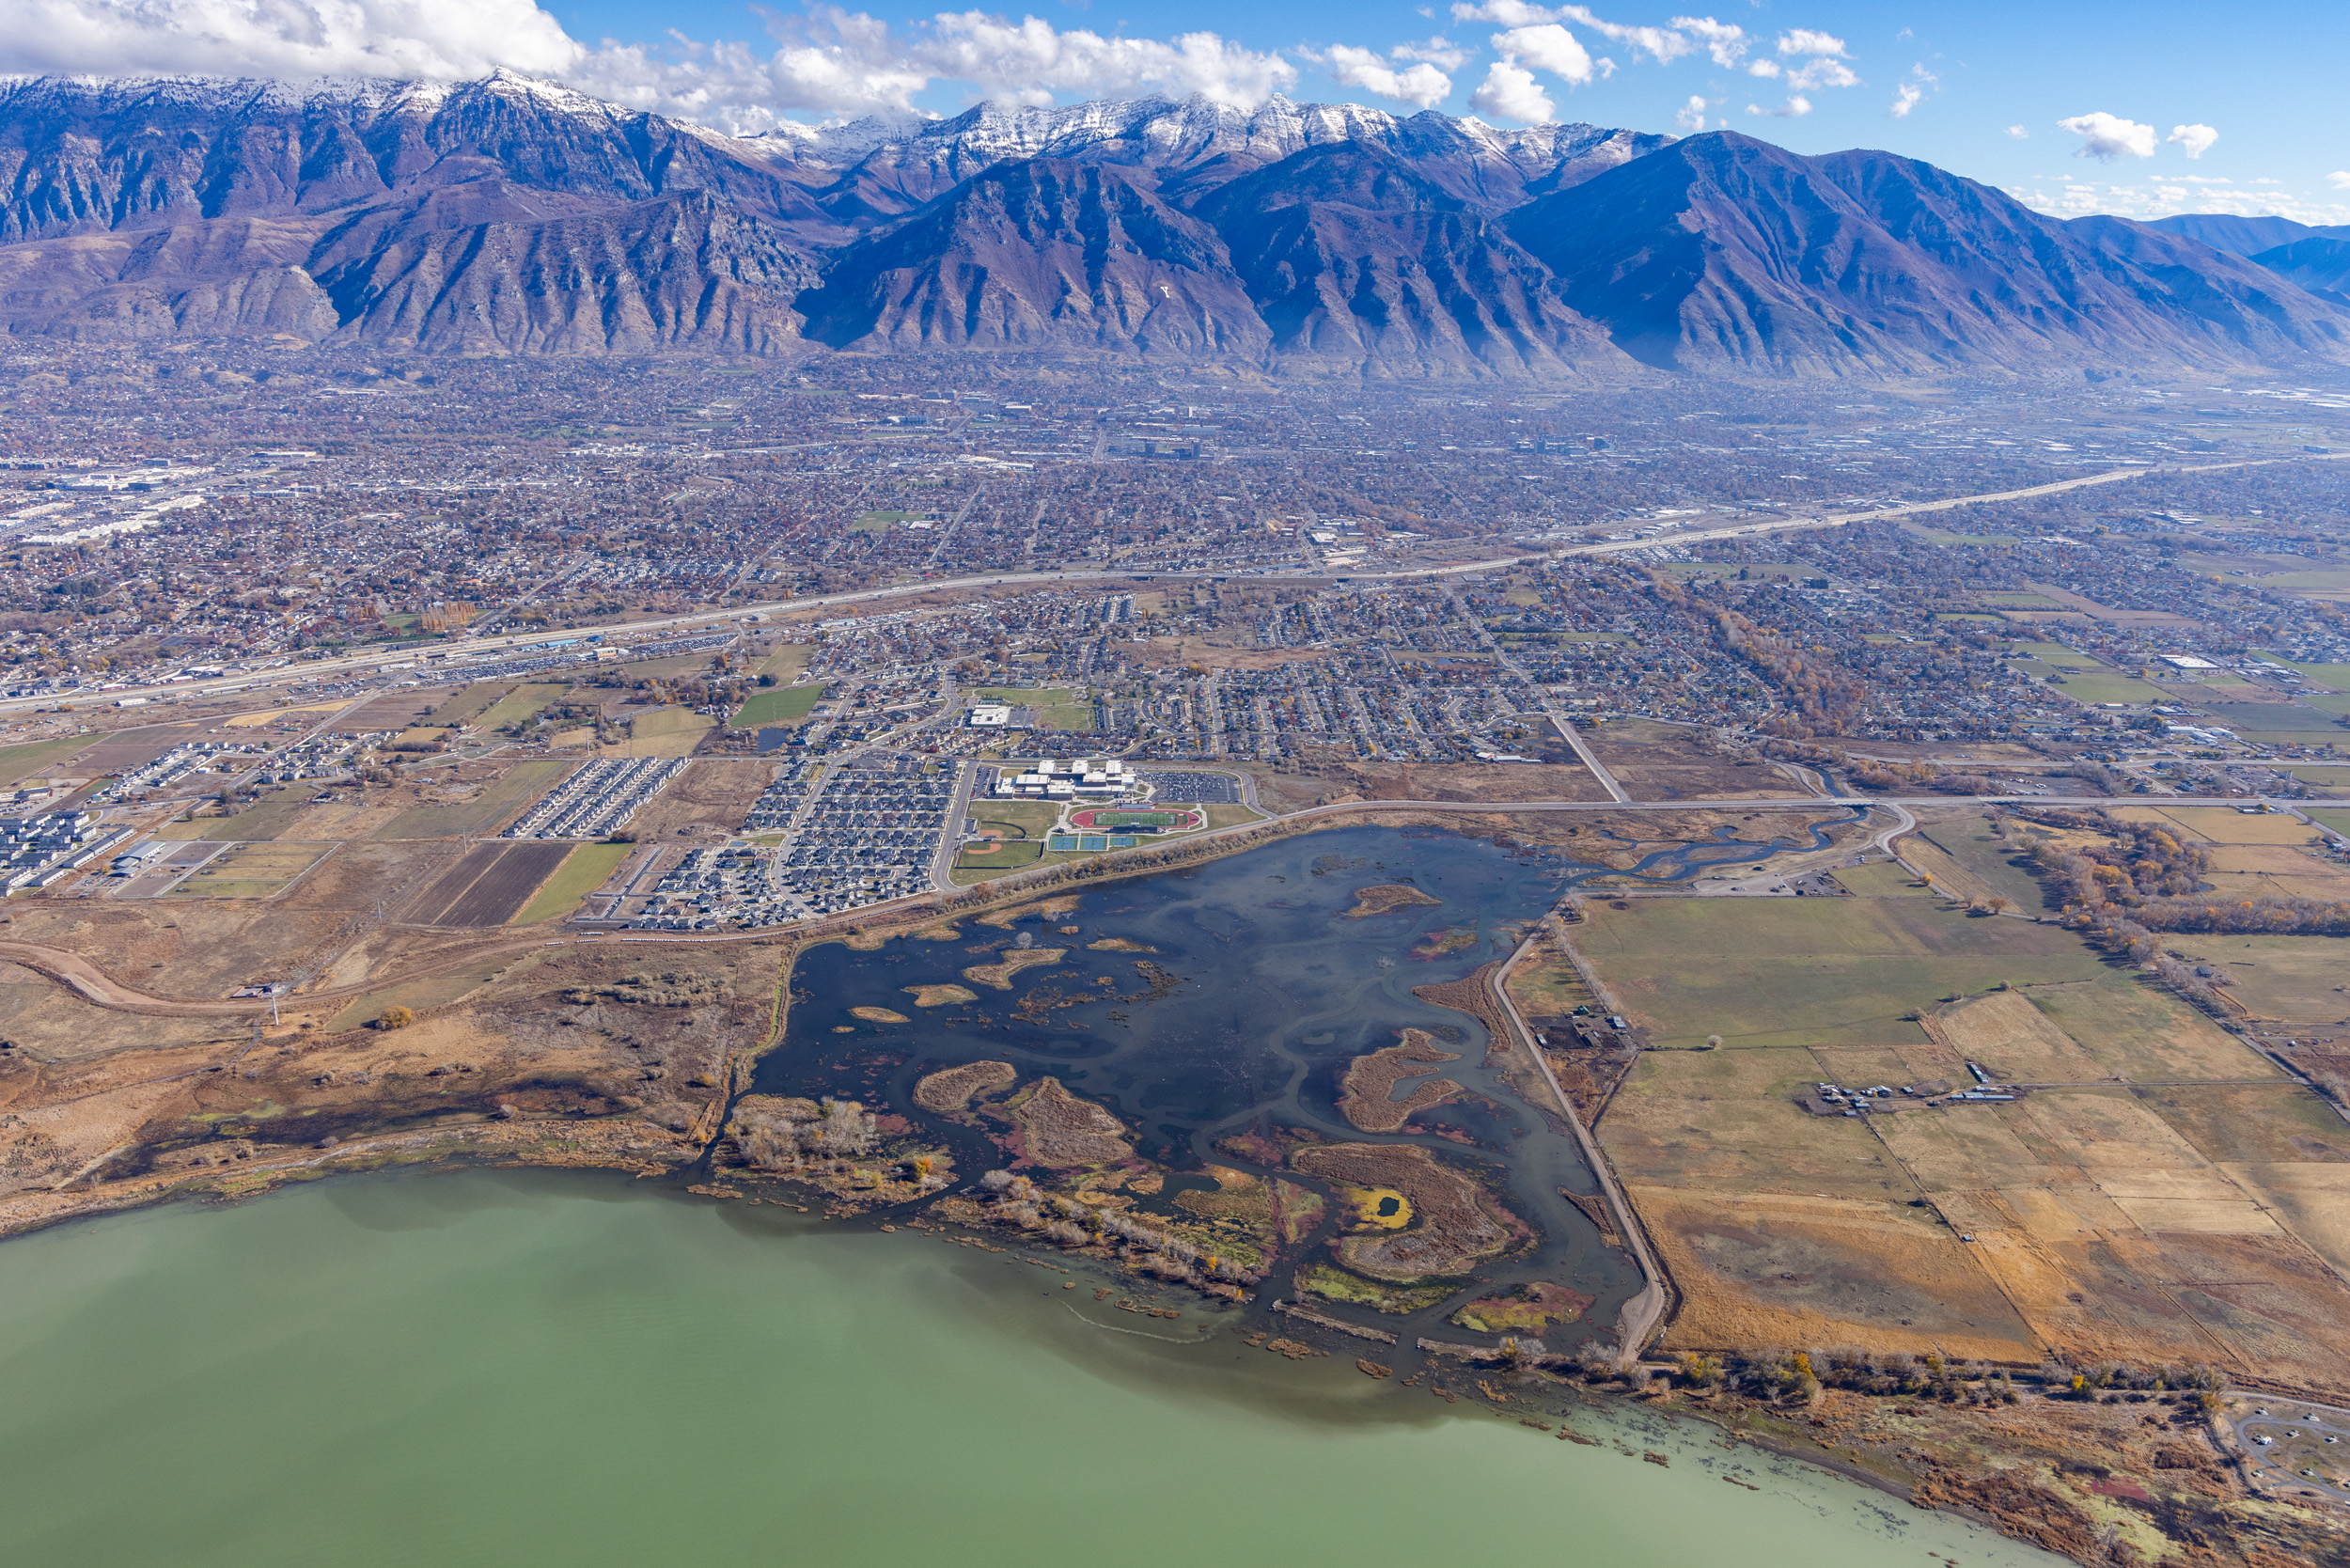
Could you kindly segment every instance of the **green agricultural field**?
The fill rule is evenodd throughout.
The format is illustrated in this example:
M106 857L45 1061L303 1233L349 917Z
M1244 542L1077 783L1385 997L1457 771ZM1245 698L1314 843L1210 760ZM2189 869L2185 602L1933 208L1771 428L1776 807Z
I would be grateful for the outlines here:
M2045 891L2038 877L2027 867L2013 863L2018 853L2017 837L1994 835L1984 818L1970 815L1952 820L1928 823L1920 834L1986 888L1990 894L2006 896L2020 909L2038 910L2045 902Z
M199 817L190 821L170 823L156 830L156 838L176 840L261 842L276 839L291 826L307 801L307 793L290 791L273 794L229 816Z
M2337 937L2167 933L2164 943L2184 959L2212 967L2226 979L2230 995L2258 1016L2295 1024L2333 1024L2350 1016L2350 993L2342 988L2350 982L2350 939Z
M518 686L485 711L473 722L478 729L495 729L526 722L564 695L570 688L564 683L529 683Z
M2305 814L2314 821L2337 833L2350 836L2350 808L2308 808ZM2350 781L2337 779L2337 787L2350 788ZM2334 770L2338 775L2344 770Z
M2257 656L2269 662L2294 669L2306 679L2338 693L2350 693L2350 664L2304 664L2283 659L2274 654L2261 653Z
M47 763L66 758L105 737L96 735L75 735L9 746L0 747L0 787L12 787L24 779L40 773Z
M782 685L758 690L741 705L730 721L733 728L745 729L791 724L805 720L825 694L825 688L815 683L795 686Z
M2015 642L2012 650L2014 653L2030 657L2044 664L2068 672L2073 670L2098 671L2107 667L2092 655L2078 651L2060 643L2044 641Z
M2296 780L2319 790L2336 793L2350 792L2350 765L2301 764L2289 767L2290 776ZM2330 823L2338 831L2350 832L2350 828Z
M2066 673L2060 689L2073 699L2085 704L2107 703L2159 703L2169 700L2169 695L2149 682L2118 673Z
M414 807L400 812L372 836L381 839L429 839L494 832L575 767L575 762L559 760L536 760L516 764L469 802Z
M509 923L528 925L567 916L610 877L634 847L628 843L587 843L576 846Z
M1972 917L1928 899L1762 900L1726 898L1630 900L1621 911L1595 899L1574 938L1622 1007L1659 1046L1690 1046L1716 1033L1740 1047L1924 1044L1927 1034L1910 1015L1949 996L1985 991L2004 981L2021 985L2098 979L2107 964L2076 936L2058 926L2002 917Z

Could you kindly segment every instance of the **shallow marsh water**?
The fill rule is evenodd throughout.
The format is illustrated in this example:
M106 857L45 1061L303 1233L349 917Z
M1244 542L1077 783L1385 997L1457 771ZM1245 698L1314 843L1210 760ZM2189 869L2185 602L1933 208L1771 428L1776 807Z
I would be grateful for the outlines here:
M1581 1320L1546 1331L1552 1350L1614 1327L1622 1303L1640 1286L1637 1271L1565 1194L1594 1197L1598 1184L1572 1137L1484 1062L1488 1033L1472 1015L1417 996L1416 988L1461 980L1512 950L1528 930L1579 883L1623 874L1562 854L1431 829L1364 827L1303 835L1196 868L1070 892L1065 912L999 929L967 922L952 939L908 935L870 951L822 946L798 960L788 1033L760 1065L755 1088L766 1093L853 1099L904 1114L953 1152L961 1182L1008 1159L977 1127L920 1112L911 1091L922 1074L975 1060L1009 1060L1026 1080L1047 1073L1121 1117L1142 1155L1181 1175L1136 1212L1181 1221L1180 1196L1209 1163L1275 1175L1230 1139L1301 1128L1327 1141L1415 1145L1489 1180L1539 1235L1539 1245L1483 1263L1448 1297L1404 1316L1316 1303L1402 1337L1465 1337L1451 1316L1467 1297L1543 1279L1592 1299ZM1430 1031L1460 1059L1424 1066L1411 1080L1446 1076L1470 1091L1391 1134L1359 1132L1337 1109L1344 1072L1355 1058L1395 1043L1407 1027ZM1638 874L1660 881L1823 842L1818 829L1779 839L1741 841L1726 827L1711 841L1650 851ZM1004 990L976 981L976 999L923 1009L908 994L955 983L1013 942L1065 951L1060 963L1021 969ZM1288 1170L1287 1179L1329 1197L1321 1226L1267 1271L1266 1297L1291 1294L1297 1266L1323 1261L1345 1214L1325 1183ZM1425 901L1351 919L1359 888L1408 886Z
M1291 1363L1239 1342L1233 1318L1186 1307L1173 1323L1104 1312L1046 1268L920 1236L830 1229L781 1209L713 1202L603 1173L460 1171L337 1178L228 1208L177 1205L61 1227L0 1246L0 1557L84 1568L601 1564L978 1565L1171 1565L1265 1556L1311 1568L1439 1562L1799 1568L2052 1564L2057 1560L1805 1467L1719 1448L1703 1427L1578 1411L1580 1431L1671 1455L1669 1469L1361 1376L1341 1357Z

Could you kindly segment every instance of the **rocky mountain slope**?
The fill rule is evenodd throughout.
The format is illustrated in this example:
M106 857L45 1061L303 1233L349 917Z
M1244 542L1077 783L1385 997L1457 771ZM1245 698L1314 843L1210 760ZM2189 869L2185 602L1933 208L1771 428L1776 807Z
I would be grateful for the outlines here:
M1789 376L2339 360L2350 337L2337 273L2312 255L2268 267L2232 253L2267 231L2193 236L2107 218L2062 223L1932 166L1869 151L1808 159L1729 132L1674 139L1575 124L1502 131L1474 120L1275 101L1255 111L1163 100L867 121L732 138L507 73L465 85L26 79L0 85L0 330L19 338L278 337L432 352L777 354L979 349L1235 359L1265 369L1430 378L1616 376L1654 368Z

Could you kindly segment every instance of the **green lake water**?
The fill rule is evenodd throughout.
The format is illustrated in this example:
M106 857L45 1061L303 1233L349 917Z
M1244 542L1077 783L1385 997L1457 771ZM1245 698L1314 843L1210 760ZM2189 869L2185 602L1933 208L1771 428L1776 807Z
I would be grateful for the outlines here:
M1706 1430L1636 1412L1577 1411L1581 1431L1672 1456L1669 1469L1602 1446L1572 1446L1488 1412L1365 1378L1342 1356L1292 1363L1239 1342L1236 1319L1186 1306L1174 1323L1117 1312L1059 1272L920 1236L829 1229L784 1210L718 1203L603 1174L462 1171L336 1179L228 1208L177 1205L63 1227L0 1245L0 1558L8 1563L352 1568L703 1563L809 1565L1167 1565L1268 1559L1292 1564L1739 1564L1741 1568L2048 1564L2057 1560L1802 1466L1722 1449Z

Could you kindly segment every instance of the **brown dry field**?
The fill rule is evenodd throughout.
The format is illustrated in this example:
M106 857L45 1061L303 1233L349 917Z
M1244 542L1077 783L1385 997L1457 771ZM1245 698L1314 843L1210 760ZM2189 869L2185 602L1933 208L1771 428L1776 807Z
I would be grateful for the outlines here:
M1535 800L1606 801L1608 793L1582 764L1468 764L1373 761L1339 761L1305 774L1272 774L1257 769L1261 797L1292 809L1294 805L1334 803L1352 799L1466 802Z
M471 927L501 926L513 916L571 852L571 843L525 840L478 844L414 898L403 917L415 924Z
M1637 719L1617 719L1583 732L1584 741L1631 797L1637 799L1731 799L1810 793L1812 789L1768 761L1743 763L1716 749L1702 730Z
M2051 1356L2141 1365L2210 1361L2232 1374L2321 1390L2350 1391L2350 1351L2337 1330L2350 1313L2350 1126L2335 1109L2213 1022L2134 976L2088 964L2012 988L1940 993L1978 941L2013 933L2021 921L1935 917L1938 964L1912 971L1879 965L1863 1010L1883 1016L1906 1002L1928 1039L1865 1042L1805 1043L1800 1028L1744 1036L1725 1050L1646 1052L1596 1128L1685 1300L1665 1341L1669 1347L1858 1346L2031 1363ZM2006 1081L2047 1084L2009 1104L1919 1105L1864 1118L1810 1116L1794 1100L1813 1083L1966 1082L1968 1059ZM1654 987L1608 943L1581 940L1606 984ZM1748 957L1805 968L1807 953L1748 939ZM1838 935L1868 908L1854 900L1818 936ZM1835 1017L1830 993L1803 1005L1803 1016ZM1670 978L1647 1007L1674 1012ZM1794 917L1756 908L1748 918L1784 926Z
M376 697L338 719L332 728L337 734L408 729L450 695L450 688L418 688Z
M745 759L700 758L636 813L626 826L644 841L688 837L730 836L740 828L752 805L779 771L776 762Z
M1109 651L1154 668L1177 667L1196 664L1211 669L1261 670L1293 663L1305 663L1326 657L1326 651L1261 647L1221 643L1196 636L1176 638L1152 638L1136 642L1109 644Z

